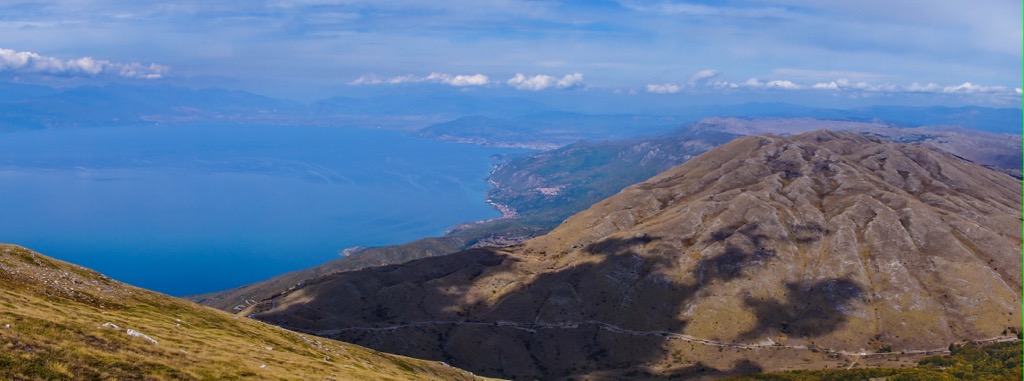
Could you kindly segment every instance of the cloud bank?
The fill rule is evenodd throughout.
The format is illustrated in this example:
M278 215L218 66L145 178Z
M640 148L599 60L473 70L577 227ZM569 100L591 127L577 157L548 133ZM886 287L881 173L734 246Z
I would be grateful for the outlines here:
M772 75L791 74L802 77L803 81L793 78L777 77L765 81L755 77L745 81L711 80L722 75L721 71L708 69L699 71L692 75L685 84L669 83L652 83L645 86L646 93L655 94L675 94L685 90L689 93L723 92L728 93L741 90L752 91L803 91L826 92L848 95L852 97L876 94L925 94L985 96L991 100L1018 102L1022 91L1015 87L978 85L972 82L964 82L958 85L941 85L931 82L924 83L914 82L908 85L900 85L869 80L884 77L876 74L833 71L823 71L780 69L775 70ZM858 80L842 77L832 80L819 80L829 74L853 74ZM632 94L637 92L633 90L617 92ZM809 81L808 77L818 79Z
M415 83L436 83L459 87L474 86L482 86L491 83L489 77L483 74L463 75L454 75L434 72L424 77L419 77L412 75L406 75L393 77L384 79L372 74L364 75L351 82L352 85L374 85L389 84L391 85Z
M559 79L555 77L547 75L536 75L528 77L520 73L518 73L506 82L510 86L516 89L521 90L538 91L550 88L566 89L578 87L583 85L583 75L580 73L574 73L566 75Z
M31 52L8 49L0 49L0 73L71 77L96 77L106 75L137 79L159 79L168 71L169 67L156 64L145 65L140 63L117 63L106 60L101 60L90 57L84 57L64 60Z
M348 83L352 85L390 85L431 83L442 84L459 87L480 86L501 83L492 81L489 76L483 74L463 75L455 75L435 72L425 76L417 76L411 74L387 78L383 78L373 74L364 75ZM560 89L569 89L583 86L583 74L579 73L568 74L560 78L548 75L540 75L528 76L518 73L504 83L518 90L540 91L551 88Z
M672 94L677 93L681 90L681 86L676 84L668 83L663 84L646 84L646 91L650 93L661 94Z

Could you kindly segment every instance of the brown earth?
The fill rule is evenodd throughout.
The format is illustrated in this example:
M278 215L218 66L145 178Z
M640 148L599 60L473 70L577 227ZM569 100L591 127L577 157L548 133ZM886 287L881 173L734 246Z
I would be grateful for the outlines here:
M787 135L823 129L873 135L897 142L930 145L981 165L1021 178L1021 140L1019 135L998 134L947 126L895 127L879 123L803 118L706 118L670 136L658 139L593 143L580 142L556 150L537 153L504 164L494 171L489 179L493 186L487 196L504 208L503 213L512 217L467 224L454 228L443 237L429 237L400 245L347 249L343 257L315 267L286 274L233 289L186 297L198 303L231 312L237 312L258 301L273 297L284 290L303 285L306 281L331 274L376 266L401 263L416 259L447 254L477 247L514 245L548 232L565 219L616 193L626 186L639 182L688 160L692 157L741 135L768 134Z
M513 248L479 249L406 263L326 276L252 307L246 312L261 320L404 355L444 361L486 375L516 378L553 378L585 376L595 378L700 377L771 370L840 366L863 354L893 352L862 357L892 366L895 356L937 352L954 342L1000 337L1021 326L1021 184L1017 180L928 146L894 143L866 135L818 131L789 137L763 136L739 138L604 201L571 218L550 233Z

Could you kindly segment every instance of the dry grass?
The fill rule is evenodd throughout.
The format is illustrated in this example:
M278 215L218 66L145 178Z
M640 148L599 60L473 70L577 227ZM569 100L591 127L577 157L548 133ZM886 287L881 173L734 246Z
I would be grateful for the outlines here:
M0 245L0 379L33 380L95 379L100 380L239 380L256 379L295 380L323 379L330 380L471 380L477 378L469 373L438 363L385 354L352 345L297 333L204 307L182 300L121 284L92 271L44 257L20 247ZM156 341L127 334L130 328Z

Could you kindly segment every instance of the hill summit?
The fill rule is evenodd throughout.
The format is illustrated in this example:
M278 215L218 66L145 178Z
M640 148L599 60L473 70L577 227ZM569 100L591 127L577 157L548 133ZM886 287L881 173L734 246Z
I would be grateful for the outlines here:
M943 351L951 342L998 340L1019 331L1021 323L1021 184L1012 178L925 145L899 144L866 135L817 131L788 137L756 136L739 138L620 193L572 217L550 233L517 247L473 250L401 264L329 275L306 283L250 308L250 316L275 324L409 356L440 360L483 374L515 378L591 377L596 378L698 377L786 369L838 366L852 360L897 365L901 359Z

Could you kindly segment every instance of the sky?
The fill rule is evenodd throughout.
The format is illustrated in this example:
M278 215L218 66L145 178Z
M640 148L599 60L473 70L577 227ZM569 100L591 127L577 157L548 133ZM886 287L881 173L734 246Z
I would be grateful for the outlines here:
M270 96L306 100L399 87L449 87L469 91L515 91L525 95L558 92L569 95L580 92L673 97L747 97L765 92L804 98L883 99L932 97L967 104L1020 106L1022 74L1022 2L1015 0L871 0L849 1L791 0L680 1L596 0L175 0L7 0L0 2L0 81L66 86L118 82L220 87L247 90Z

